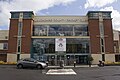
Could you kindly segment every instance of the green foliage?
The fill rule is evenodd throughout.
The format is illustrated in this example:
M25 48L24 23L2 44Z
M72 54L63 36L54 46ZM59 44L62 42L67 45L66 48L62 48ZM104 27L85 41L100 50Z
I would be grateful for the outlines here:
M0 64L8 64L12 65L13 64L17 64L17 62L8 62L0 61Z
M88 56L88 61L92 62L94 60L92 56Z

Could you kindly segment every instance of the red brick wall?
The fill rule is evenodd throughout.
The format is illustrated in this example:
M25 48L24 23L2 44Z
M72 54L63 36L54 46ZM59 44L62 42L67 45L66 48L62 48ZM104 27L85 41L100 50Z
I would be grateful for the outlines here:
M17 47L17 41L18 27L18 19L10 19L10 25L9 30L9 34L8 47L8 52L11 53L16 53Z
M22 53L25 53L30 54L31 44L31 37L32 33L33 21L32 19L24 19L23 22L23 27L22 36L23 34L22 43L22 47L21 45L22 51L21 49Z
M7 58L7 54L0 54L0 61L2 61L6 62Z
M104 30L105 40L105 52L109 54L113 54L114 52L114 48L113 35L112 23L111 19L105 19L103 22L104 26Z
M24 19L23 22L22 37L21 47L21 51L22 53L26 53L30 54L31 40L32 28L33 24L33 20L31 19ZM8 51L10 53L15 53L17 50L17 41L18 27L18 19L11 19L10 24L9 35L9 39L8 44L9 42Z
M90 46L91 54L99 54L100 52L100 39L98 38L100 38L99 25L99 20L97 19L89 19L88 23L89 21L88 25L88 29L90 37Z

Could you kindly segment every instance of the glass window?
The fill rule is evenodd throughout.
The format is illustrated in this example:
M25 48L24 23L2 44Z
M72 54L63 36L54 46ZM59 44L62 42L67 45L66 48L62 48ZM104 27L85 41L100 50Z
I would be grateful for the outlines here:
M89 13L88 17L91 18L100 18L98 17L99 13L94 13L96 12L92 13Z
M23 13L23 18L26 19L32 18L32 13Z
M101 46L103 46L104 45L104 41L101 37Z
M21 36L22 34L22 24L23 26L22 22L19 22L18 25L18 36Z
M30 59L28 58L26 59L22 60L24 61L30 61Z
M33 51L32 53L35 53L37 55L41 55L46 54L55 53L55 39L52 39L48 38L50 39L46 39L42 38L44 39L33 39L33 44L32 48L33 46L32 50L33 48L32 52ZM72 38L67 38L66 41L66 53L89 53L89 39L85 39L77 38L76 39Z
M49 34L48 32L49 36L72 36L73 34L73 27L70 25L50 25L49 28Z
M11 18L19 18L19 13L12 13Z
M88 36L88 29L87 25L75 25L74 28L74 32L75 36Z
M90 40L86 39L75 38L77 39L70 38L72 39L67 39L67 42L66 53L89 53L89 41Z
M111 18L111 13L107 12L108 13L103 13L103 18Z
M3 49L8 49L8 43L4 43Z
M120 62L120 55L118 54L119 55L115 55L115 60L116 62Z
M46 53L55 53L55 42L54 44L55 40L53 39L33 39L33 53L37 53L38 55L42 55Z
M104 46L102 46L102 52L104 52Z
M105 54L102 54L102 61L105 61Z
M34 36L47 36L47 25L41 25L37 26L34 26L34 30L33 33L34 31Z
M88 28L87 24L75 25L67 25L63 24L65 25L35 25L33 31L33 35L36 36L88 36Z
M8 48L8 43L0 43L0 50L7 50Z
M20 52L20 44L18 47L18 52Z

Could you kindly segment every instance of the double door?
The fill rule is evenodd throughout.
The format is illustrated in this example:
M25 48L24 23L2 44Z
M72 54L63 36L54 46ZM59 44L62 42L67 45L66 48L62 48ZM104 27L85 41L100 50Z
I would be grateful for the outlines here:
M65 65L65 56L63 55L49 55L47 58L47 59L49 63L49 65L58 66L59 66L61 60L63 60L63 61Z
M48 63L49 61L49 65L58 66L60 65L60 61L63 60L65 66L67 66L72 65L70 66L74 65L74 61L76 61L76 65L87 64L88 64L88 60L87 62L88 58L87 60L88 56L86 55L49 55L47 58Z

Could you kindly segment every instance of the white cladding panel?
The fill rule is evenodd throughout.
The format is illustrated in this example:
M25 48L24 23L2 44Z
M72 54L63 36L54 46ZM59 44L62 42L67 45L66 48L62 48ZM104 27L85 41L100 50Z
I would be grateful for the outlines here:
M9 30L0 30L0 40L8 40L9 32Z
M119 31L115 30L113 32L114 36L114 40L118 40L119 42Z
M0 44L0 50L3 50L3 45L5 44L1 43Z

